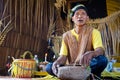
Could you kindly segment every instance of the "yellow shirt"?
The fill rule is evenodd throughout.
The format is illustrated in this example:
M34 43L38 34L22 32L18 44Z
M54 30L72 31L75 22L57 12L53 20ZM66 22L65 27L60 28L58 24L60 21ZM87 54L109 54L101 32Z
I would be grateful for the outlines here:
M96 29L93 29L92 35L92 39L93 49L95 49L99 47L103 47L101 36L100 32ZM65 44L64 40L62 40L62 45L60 51L60 55L66 55L67 57L68 53L68 50L66 45ZM79 35L74 31L76 30L72 29L71 32L76 38L78 42L78 37Z

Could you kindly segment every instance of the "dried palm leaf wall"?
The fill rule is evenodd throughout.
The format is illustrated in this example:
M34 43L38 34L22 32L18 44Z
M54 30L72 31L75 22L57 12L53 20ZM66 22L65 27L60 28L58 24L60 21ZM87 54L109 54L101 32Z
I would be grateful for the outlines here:
M97 19L93 21L90 22L90 25L98 29L98 31L99 29L102 35L103 44L105 48L105 52L107 57L110 58L113 56L120 56L120 11L116 12L102 19Z
M3 22L3 29L8 22L12 20L12 22L11 23L13 27L11 31L8 32L6 37L0 47L0 60L1 58L0 66L4 66L8 55L12 56L16 58L19 58L21 54L22 54L27 50L31 51L34 54L38 54L39 57L42 58L46 49L47 43L47 35L49 24L49 1L47 0L0 0L0 19L7 17Z

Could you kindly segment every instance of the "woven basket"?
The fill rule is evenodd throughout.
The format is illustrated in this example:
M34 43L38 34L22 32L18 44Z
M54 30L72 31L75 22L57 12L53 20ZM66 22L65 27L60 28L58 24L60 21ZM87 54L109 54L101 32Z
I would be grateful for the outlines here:
M84 68L80 66L63 66L58 68L58 73L57 75L60 79L65 80L86 80L90 75L90 71L89 71Z
M35 61L30 59L15 59L13 63L12 64L13 70L12 68L11 75L12 77L21 78L29 78L34 77L34 74L36 67Z
M11 76L17 78L29 78L34 77L34 73L36 69L36 63L34 59L33 61L33 57L31 52L29 51L25 51L23 55L23 59L14 59L13 63L12 61L11 72ZM24 59L27 54L29 54L31 58L32 59Z

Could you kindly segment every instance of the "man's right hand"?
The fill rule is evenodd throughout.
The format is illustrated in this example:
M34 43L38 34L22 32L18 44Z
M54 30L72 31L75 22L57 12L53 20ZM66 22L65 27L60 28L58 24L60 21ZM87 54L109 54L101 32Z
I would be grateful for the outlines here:
M58 71L58 67L60 67L60 65L64 65L66 63L67 57L62 55L53 63L52 70L55 75L57 75Z
M58 66L57 68L58 63L56 62L54 62L52 68L53 73L56 75L57 75L58 71Z

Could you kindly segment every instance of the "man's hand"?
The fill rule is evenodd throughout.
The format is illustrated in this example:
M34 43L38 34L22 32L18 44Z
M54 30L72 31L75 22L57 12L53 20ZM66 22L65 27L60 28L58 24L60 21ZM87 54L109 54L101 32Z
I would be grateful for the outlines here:
M54 62L52 68L53 73L56 75L57 75L58 71L58 66L57 68L58 63L56 62Z
M88 66L90 65L90 62L93 57L96 57L100 55L104 55L104 51L103 48L99 47L100 48L97 48L93 51L88 51L82 55L80 59L80 63L78 64L81 64L87 67Z
M52 70L55 75L57 75L58 71L58 67L61 65L64 65L66 63L67 57L62 55L63 56L61 56L53 63Z
M87 52L82 55L81 56L80 63L78 63L86 67L90 65L90 62L91 60L94 56L94 51L89 51Z

